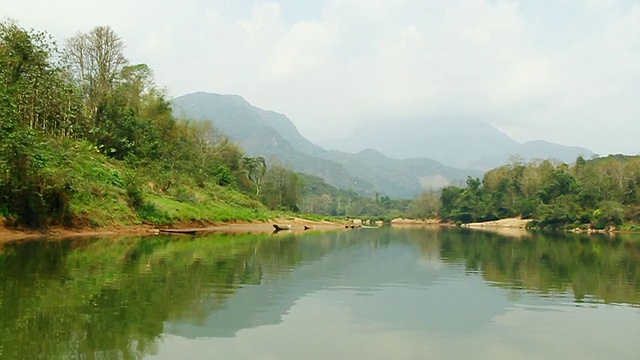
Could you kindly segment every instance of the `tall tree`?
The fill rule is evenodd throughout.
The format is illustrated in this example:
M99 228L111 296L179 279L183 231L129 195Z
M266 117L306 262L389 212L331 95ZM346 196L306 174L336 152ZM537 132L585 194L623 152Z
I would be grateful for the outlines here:
M247 173L247 177L252 181L255 187L255 195L259 197L262 186L262 180L265 175L267 167L266 165L265 158L261 156L255 157L243 157L243 165Z
M48 34L43 32L29 31L23 29L13 22L0 23L0 85L5 96L9 97L16 110L16 119L19 124L35 129L64 136L72 134L77 121L80 108L77 93L72 85L68 81L64 69L51 60L57 53L55 45Z
M262 196L263 203L273 209L283 209L295 211L299 210L300 197L302 185L302 181L299 175L281 165L276 164L272 166L267 170L264 181L264 190Z
M101 116L106 107L109 94L114 87L123 69L129 63L123 54L124 44L121 38L109 26L99 26L86 33L79 33L66 41L65 57L74 78L82 90L87 116L99 125L101 120Z

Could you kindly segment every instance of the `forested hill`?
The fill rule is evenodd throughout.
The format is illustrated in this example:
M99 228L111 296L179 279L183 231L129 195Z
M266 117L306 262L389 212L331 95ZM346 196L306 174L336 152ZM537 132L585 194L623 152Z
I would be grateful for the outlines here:
M401 160L390 158L377 151L367 149L354 153L326 150L312 143L300 134L293 123L284 115L258 108L236 95L225 95L206 93L192 93L173 99L174 111L177 116L205 121L212 121L215 127L235 141L251 156L262 156L269 162L275 161L290 167L296 171L322 178L328 183L344 190L351 190L363 195L372 196L376 194L398 198L411 198L425 190L436 189L448 184L463 184L467 176L480 176L481 172L450 167L428 158Z
M65 40L61 49L57 48L47 33L24 29L14 22L0 22L0 224L45 227L52 225L81 226L129 225L143 223L162 224L267 219L268 208L296 210L300 199L300 177L284 167L266 166L264 159L246 156L242 150L205 122L190 122L175 118L164 92L154 85L152 70L144 64L131 63L124 53L125 46L121 38L109 27L100 26Z
M322 177L329 183L337 187L347 190L352 190L362 194L371 194L375 192L373 185L355 174L349 172L341 165L326 159L321 159L314 155L322 153L323 149L313 144L300 135L294 125L283 115L260 109L251 105L240 96L212 94L200 92L183 96L173 100L174 114L180 118L200 120L206 122L211 121L217 130L221 132L242 147L250 155L264 157L267 163L278 163L289 166L294 170L304 172Z

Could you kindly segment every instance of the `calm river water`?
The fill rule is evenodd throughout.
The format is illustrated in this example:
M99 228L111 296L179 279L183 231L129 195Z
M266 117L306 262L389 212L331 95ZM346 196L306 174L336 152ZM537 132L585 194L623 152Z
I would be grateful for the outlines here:
M47 241L29 241L0 247L0 359L132 359L466 359L627 359L640 357L640 236L533 235L517 238L460 229L384 228L301 234L225 235Z

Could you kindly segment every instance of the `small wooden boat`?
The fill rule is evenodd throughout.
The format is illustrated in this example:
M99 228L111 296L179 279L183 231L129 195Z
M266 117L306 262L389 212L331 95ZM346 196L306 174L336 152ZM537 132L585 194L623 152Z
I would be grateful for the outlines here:
M290 230L292 229L292 225L287 225L273 224L273 226L275 229L275 231Z
M180 234L186 234L193 235L197 234L200 230L196 229L161 229L158 231L163 233Z

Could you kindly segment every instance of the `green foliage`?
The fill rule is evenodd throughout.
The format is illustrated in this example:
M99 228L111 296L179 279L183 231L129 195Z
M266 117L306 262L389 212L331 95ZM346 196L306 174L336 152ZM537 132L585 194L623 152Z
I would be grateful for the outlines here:
M299 206L300 196L302 185L302 180L298 174L280 165L275 165L266 171L264 182L263 192L261 198L268 207L275 210L282 210L299 211Z
M212 175L215 180L215 183L221 186L235 186L236 182L235 178L229 168L223 165L214 168Z
M622 204L612 201L604 201L598 205L598 209L594 211L593 216L593 224L594 228L599 229L604 229L611 226L615 227L621 225L623 222L624 212L624 208Z
M363 218L388 219L394 217L407 216L407 210L410 206L411 201L404 199L393 199L388 196L377 194L372 197L363 196L353 191L340 190L328 184L322 179L316 176L305 174L300 174L302 179L301 200L300 210L305 214L313 213L335 217L342 217L346 216Z
M210 123L175 119L165 93L154 85L152 70L143 64L130 65L123 53L124 45L120 37L108 27L98 27L67 40L64 54L60 57L47 34L24 30L13 22L0 23L0 177L0 211L5 222L32 227L45 227L50 225L101 226L141 223L163 224L194 221L206 222L263 219L269 218L264 206L255 199L265 172L264 159L256 158L248 167L242 150L213 128ZM297 209L300 184L295 173L286 173L286 191L272 184L271 194L278 192L279 204L271 204L276 208Z
M17 125L12 131L5 131L0 149L0 169L3 173L0 177L0 202L9 214L14 216L16 221L32 227L44 227L50 224L66 223L70 220L69 205L72 193L71 180L63 174L49 168L52 148L48 148L48 144L30 130Z
M446 187L441 192L442 207L440 211L441 217L447 221L465 223L475 221L484 221L515 216L534 219L539 227L550 228L584 227L599 229L618 227L626 221L640 221L640 202L637 194L640 177L640 156L611 156L606 158L598 158L590 160L578 159L575 165L553 164L549 161L533 162L526 164L517 163L494 169L486 173L482 182L469 178L466 188Z

